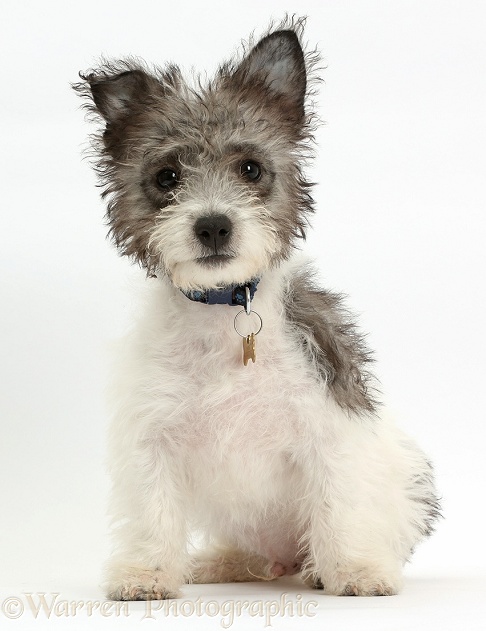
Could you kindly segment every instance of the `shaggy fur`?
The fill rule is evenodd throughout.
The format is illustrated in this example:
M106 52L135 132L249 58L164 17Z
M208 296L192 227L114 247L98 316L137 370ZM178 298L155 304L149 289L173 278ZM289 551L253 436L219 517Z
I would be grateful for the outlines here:
M113 399L116 410L110 437L113 490L112 510L116 548L107 568L106 594L113 599L160 599L178 596L183 582L270 580L286 574L301 573L305 581L333 595L389 595L400 590L402 567L417 543L432 530L439 511L430 464L416 445L380 415L371 373L369 352L337 295L315 288L310 271L293 253L296 240L303 236L314 203L302 169L309 153L315 119L310 102L309 75L314 70L318 55L302 51L302 21L289 21L271 30L237 60L223 64L212 82L189 87L177 66L151 70L133 59L107 64L84 75L75 89L89 100L89 111L103 119L102 133L95 141L99 171L107 198L110 233L119 250L145 266L149 277L145 313L123 344ZM257 361L243 367L241 339L232 326L239 307L191 302L185 292L243 285L256 278L260 280L251 308L260 314L264 326L257 338ZM202 534L207 548L192 556L189 543L193 531ZM255 316L244 316L251 332Z

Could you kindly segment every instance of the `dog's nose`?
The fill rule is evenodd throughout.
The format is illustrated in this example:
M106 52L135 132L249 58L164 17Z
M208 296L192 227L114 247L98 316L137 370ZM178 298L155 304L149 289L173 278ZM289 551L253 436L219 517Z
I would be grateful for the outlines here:
M199 240L202 244L211 248L217 253L229 240L232 228L232 221L225 215L209 215L200 218L196 221L194 229Z

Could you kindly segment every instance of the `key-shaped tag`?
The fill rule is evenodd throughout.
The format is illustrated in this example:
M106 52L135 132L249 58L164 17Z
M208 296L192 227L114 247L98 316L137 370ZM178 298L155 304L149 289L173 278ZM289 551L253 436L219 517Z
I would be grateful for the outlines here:
M250 313L245 315L245 310L241 310L235 317L234 324L235 331L243 338L243 362L246 367L250 359L254 364L256 360L256 337L260 332L263 325L261 316L257 312L250 310ZM238 320L239 316L243 316L245 318L255 315L259 323L254 329L255 332L246 335L240 332L238 328ZM247 324L247 330L251 328ZM255 325L255 320L252 321Z
M251 359L254 364L256 360L256 338L254 333L253 333L243 338L243 362L245 366L247 365L250 359Z

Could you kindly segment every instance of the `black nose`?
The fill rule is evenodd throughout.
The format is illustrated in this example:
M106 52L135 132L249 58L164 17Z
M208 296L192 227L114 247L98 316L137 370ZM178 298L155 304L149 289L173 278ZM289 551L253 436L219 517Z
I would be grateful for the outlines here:
M209 215L200 218L196 221L194 229L199 240L202 244L211 248L217 254L229 240L232 228L232 221L225 215Z

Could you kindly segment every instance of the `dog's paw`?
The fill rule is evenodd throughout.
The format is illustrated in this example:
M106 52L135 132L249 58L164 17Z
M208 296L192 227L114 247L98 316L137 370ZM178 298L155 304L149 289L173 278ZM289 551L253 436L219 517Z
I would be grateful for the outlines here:
M327 578L324 582L324 592L327 594L341 596L389 596L398 594L402 586L402 581L400 575L383 575L363 569L355 572L340 572L333 577Z
M383 579L368 579L358 578L356 579L351 579L344 587L344 588L339 595L344 596L388 596L397 594L401 588L394 585Z
M125 568L118 577L111 577L106 587L107 598L111 600L133 601L140 600L160 600L177 598L181 595L177 584L165 573L159 570L155 570L135 568Z

